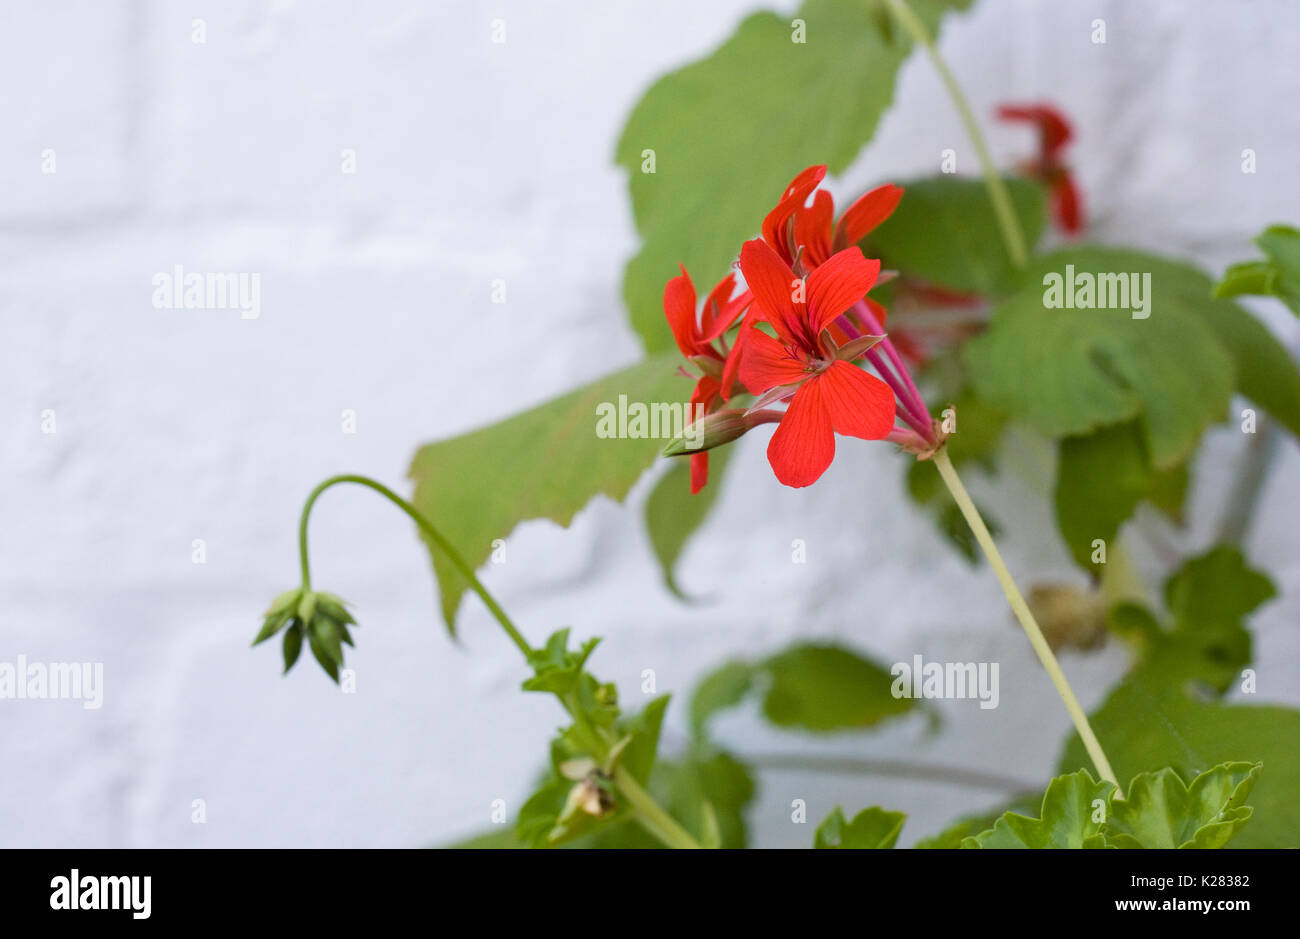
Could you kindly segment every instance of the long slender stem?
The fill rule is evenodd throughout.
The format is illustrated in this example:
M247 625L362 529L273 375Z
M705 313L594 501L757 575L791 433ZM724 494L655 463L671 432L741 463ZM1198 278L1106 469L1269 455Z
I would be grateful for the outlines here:
M923 46L950 96L975 150L1011 262L1017 269L1027 263L1027 251L1025 237L1015 213L1009 193L991 158L986 144L968 103L955 78L938 52L937 48L925 25L904 0L887 0L893 14L915 42Z
M326 479L311 492L303 508L299 529L299 547L304 587L310 587L310 580L307 535L308 518L315 502L326 489L338 484L351 483L369 488L385 497L413 520L420 529L448 558L467 581L514 643L526 657L534 650L497 602L481 583L470 566L448 540L409 502L378 481L360 475L344 474Z
M527 658L534 650L500 605L479 580L470 566L453 546L413 505L382 483L361 475L343 474L325 480L312 490L303 507L299 525L299 547L303 587L309 589L311 585L307 534L309 517L316 501L324 491L335 485L349 483L363 486L379 493L403 511L432 542L443 552L466 579L513 642ZM666 813L626 770L617 767L614 776L614 783L633 809L636 818L649 832L671 848L697 848L701 847L691 835ZM576 702L560 698L561 703L579 724L585 724ZM584 728L602 757L606 751L604 743L590 728Z
M1059 664L1021 593L1006 566L989 531L954 468L944 446L933 455L933 461L997 576L1010 605L1062 699L1100 777L1120 787L1118 781L1105 754Z
M748 754L743 755L745 763L760 770L878 776L921 780L958 786L1002 791L1018 795L1035 792L1035 786L1017 779L964 768L895 760L846 757L827 757L803 754L762 753Z

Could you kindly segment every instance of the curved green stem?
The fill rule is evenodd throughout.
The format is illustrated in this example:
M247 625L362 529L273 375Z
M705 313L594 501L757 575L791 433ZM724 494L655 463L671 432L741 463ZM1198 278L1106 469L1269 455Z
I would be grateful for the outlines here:
M441 550L464 577L517 647L527 657L533 654L534 650L495 599L479 580L471 567L449 541L408 501L380 482L361 475L345 474L327 478L312 490L303 507L299 525L299 548L303 588L310 589L311 585L308 547L308 519L318 498L332 486L345 483L360 485L379 493L403 511L429 540ZM700 848L700 844L679 824L669 816L625 769L617 768L614 774L614 783L632 808L638 822L667 846L677 848ZM607 744L586 724L576 703L560 697L561 703L583 727L599 757L603 758L608 749Z
M1002 558L992 537L951 462L945 447L937 449L933 461L995 573L1011 607L1062 699L1093 763L1101 778L1112 783L1119 789L1119 784L1107 758L1056 658Z
M917 44L923 46L946 89L970 138L980 164L984 179L1011 262L1017 268L1024 267L1028 259L1026 241L1005 183L994 165L981 132L968 103L955 78L940 55L925 25L905 0L886 0L894 16Z
M330 477L313 489L304 505L299 526L299 547L303 587L311 588L307 534L308 519L315 502L323 492L334 485L352 483L369 488L385 497L411 518L424 535L442 551L466 580L510 638L526 657L534 652L532 648L498 603L481 583L470 566L445 537L410 503L381 483L364 476L346 474Z

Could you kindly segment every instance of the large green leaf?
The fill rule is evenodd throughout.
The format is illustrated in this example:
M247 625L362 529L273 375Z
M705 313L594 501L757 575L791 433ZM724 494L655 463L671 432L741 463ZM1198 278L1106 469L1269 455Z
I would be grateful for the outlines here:
M1101 832L1108 816L1115 786L1108 782L1095 780L1086 769L1058 777L1047 786L1038 819L1012 812L1005 813L990 829L963 841L960 847L997 849L1100 848L1105 846Z
M846 819L841 809L837 806L816 830L814 847L820 849L888 849L894 847L907 817L905 813L888 811L878 807L872 807L862 810L850 821Z
M899 30L886 30L870 3L845 3L838 0L806 0L793 16L803 22L803 43L790 17L764 11L744 20L731 38L709 56L662 77L643 96L628 119L617 148L616 162L628 170L633 212L643 246L625 270L624 295L633 325L650 352L673 348L662 312L663 287L683 263L699 284L711 284L724 275L745 239L754 235L790 180L809 165L826 164L832 174L844 170L869 140L892 98L896 72L911 50L910 40ZM970 0L913 0L913 7L933 31L948 7L966 7ZM654 173L643 172L647 150L654 151Z
M950 290L995 295L1006 285L1013 269L988 192L982 180L952 176L941 176L901 183L906 192L895 213L865 240L864 251L869 257L879 257L884 267ZM1045 218L1044 201L1041 185L1025 179L1011 177L1005 181L1028 246L1032 248L1041 236Z
M975 389L991 402L1054 437L1086 434L1107 425L1138 419L1152 466L1165 471L1187 460L1208 424L1223 417L1239 372L1216 322L1227 313L1204 310L1218 302L1208 299L1208 281L1192 269L1131 251L1087 247L1062 251L1037 259L1020 279L1021 290L994 311L989 331L969 343L965 354ZM1074 277L1110 275L1149 275L1148 317L1134 318L1131 307L1122 309L1050 308L1044 305L1050 274L1063 278L1072 271Z
M591 499L602 494L620 501L662 450L664 440L605 438L597 435L597 405L607 403L617 406L621 394L631 403L684 403L690 394L691 384L674 371L681 357L673 354L653 357L564 396L482 429L420 448L413 460L409 475L415 480L414 503L475 568L490 557L495 539L504 538L523 520L545 518L566 526ZM442 615L454 632L457 610L469 584L435 545L428 544L441 592Z
M701 738L713 713L740 704L753 689L761 688L763 715L774 725L820 732L871 728L885 719L906 713L918 703L912 698L895 698L891 689L893 679L889 670L842 647L800 643L756 664L738 660L724 664L700 682L691 702L690 712L694 733Z
M1252 808L1243 804L1258 779L1261 767L1258 763L1231 763L1218 766L1197 776L1189 787L1171 768L1138 776L1128 786L1124 800L1114 800L1105 833L1106 843L1122 848L1222 848L1252 817Z

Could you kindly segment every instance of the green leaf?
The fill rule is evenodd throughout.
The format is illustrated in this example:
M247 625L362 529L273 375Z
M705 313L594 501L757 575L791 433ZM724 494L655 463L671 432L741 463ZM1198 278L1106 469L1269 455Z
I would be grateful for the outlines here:
M906 713L915 705L915 699L894 697L891 691L892 677L888 670L839 646L806 644L796 646L766 661L762 668L769 683L763 701L763 712L769 721L782 727L797 727L816 732L824 732L871 727L888 718Z
M1102 829L1108 816L1115 786L1108 782L1095 780L1086 769L1058 777L1049 783L1037 819L1013 812L1005 813L990 829L963 841L961 848L1021 849L1026 848L1104 848Z
M1255 242L1267 256L1267 260L1246 262L1229 267L1223 278L1214 289L1214 296L1221 297L1243 294L1254 294L1278 297L1296 314L1300 317L1300 232L1291 226L1276 225L1268 228L1256 238Z
M997 821L1007 812L1031 813L1039 808L1042 798L1037 796L1030 800L1019 798L1010 800L994 810L961 817L952 823L939 833L919 840L913 847L919 849L956 849L961 847L964 840L992 828Z
M1172 620L1167 629L1143 629L1146 660L1156 663L1155 672L1187 688L1192 682L1199 694L1206 688L1221 695L1234 681L1251 658L1251 636L1244 623L1247 615L1277 594L1272 583L1265 575L1249 567L1237 547L1223 545L1188 561L1165 582L1165 598Z
M698 683L693 693L690 704L690 720L693 733L698 739L705 735L709 719L716 713L739 705L751 691L756 672L760 670L753 665L743 661L733 661L720 666Z
M753 664L738 660L724 664L701 681L693 694L690 710L692 728L697 739L705 736L709 719L719 711L740 704L753 689L761 689L763 715L776 726L826 732L869 728L886 719L906 713L918 703L914 698L895 698L891 689L893 681L890 671L840 646L798 643L765 660Z
M1061 440L1054 499L1058 527L1077 564L1097 571L1101 567L1092 563L1093 541L1099 538L1111 546L1123 522L1128 520L1142 499L1158 497L1175 471L1158 475L1149 462L1139 422L1133 421L1103 428L1089 435L1067 437Z
M1128 786L1125 799L1113 801L1111 816L1105 834L1108 843L1121 848L1221 848L1251 819L1252 809L1243 804L1259 778L1261 763L1224 763L1197 776L1189 786L1171 769L1139 775Z
M674 348L662 311L663 284L684 264L702 291L725 274L745 239L753 236L792 178L808 166L826 163L832 175L844 171L871 138L892 97L895 74L912 49L909 38L899 32L887 38L867 4L842 3L837 0L806 0L793 15L806 23L806 42L794 42L790 16L764 12L745 18L731 38L709 56L662 77L644 95L630 115L617 147L616 162L628 170L633 213L643 246L626 268L623 291L633 326L651 352ZM968 6L968 0L952 4L929 0L913 0L913 7L933 32L947 6ZM654 172L643 172L648 150L654 151Z
M894 847L907 817L905 813L889 811L876 807L867 808L858 813L851 821L846 821L841 809L837 806L816 830L814 847L818 849L888 849Z
M414 457L409 475L415 480L414 504L475 568L491 555L493 540L506 537L520 521L544 517L565 526L594 497L602 494L620 501L657 457L663 441L644 439L608 439L597 436L597 405L607 403L617 406L621 394L631 403L684 403L692 390L689 382L673 371L681 360L676 352L647 360L599 380L583 388L484 429L422 447ZM428 543L440 589L442 614L449 629L454 632L457 611L469 583L435 545Z
M1159 655L1135 667L1089 718L1119 778L1130 778L1153 767L1170 767L1185 779L1193 779L1217 764L1243 762L1262 763L1266 768L1252 794L1252 805L1264 823L1247 826L1234 840L1234 848L1300 848L1300 804L1294 796L1300 789L1300 749L1294 745L1300 738L1300 711L1286 707L1209 702L1188 694L1182 662ZM1076 735L1070 735L1058 768L1064 773L1090 763Z
M565 695L577 689L586 661L600 642L598 638L589 639L575 651L568 651L569 628L564 628L553 633L542 648L534 651L528 656L528 665L534 669L534 677L525 681L522 686L523 690L555 693L559 695Z
M631 735L632 739L623 752L619 761L620 765L636 779L644 783L649 777L655 761L664 715L670 699L670 695L663 695L650 701L643 710L620 724L620 735Z
M946 175L901 183L906 192L895 213L868 237L862 248L868 257L881 258L882 266L953 291L994 295L1004 289L1014 270L983 180ZM1004 179L1028 246L1032 248L1039 239L1046 218L1042 188L1036 183L1016 176Z
M1154 468L1165 471L1186 461L1209 423L1223 417L1238 373L1232 356L1212 324L1217 314L1202 311L1213 304L1203 291L1196 300L1193 286L1200 275L1191 269L1134 252L1086 247L1059 252L1037 259L1020 279L1021 290L994 311L990 329L966 345L965 356L976 390L991 402L1053 437L1080 435L1114 424L1140 419L1144 443ZM1130 309L1086 309L1046 308L1047 276L1065 277L1068 264L1076 279L1082 274L1151 275L1146 319L1134 319Z
M717 497L732 449L725 446L710 450L709 481L703 490L693 496L690 490L690 475L689 458L677 458L667 473L657 482L648 499L645 508L646 525L652 548L659 563L667 588L680 599L687 599L678 586L674 574L676 563L686 543L707 517Z

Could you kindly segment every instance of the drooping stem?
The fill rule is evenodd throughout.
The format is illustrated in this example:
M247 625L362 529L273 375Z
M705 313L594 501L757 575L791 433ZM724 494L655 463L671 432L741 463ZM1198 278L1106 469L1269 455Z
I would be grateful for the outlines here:
M1026 242L1005 183L993 163L986 144L961 88L940 54L925 25L905 0L886 0L895 17L916 43L924 47L948 93L970 138L980 164L984 179L1010 260L1015 267L1023 267L1027 262Z
M299 547L303 587L310 588L310 577L307 534L308 520L314 504L323 492L334 485L352 483L369 488L383 496L399 508L415 522L417 526L447 557L466 580L510 638L525 656L530 655L534 650L497 602L481 583L470 566L455 548L413 505L383 484L364 476L345 474L326 479L311 492L303 508L299 528Z
M500 605L476 576L473 570L456 549L416 507L382 483L361 475L344 474L327 478L312 490L303 507L299 525L299 548L303 588L311 589L307 531L310 514L317 500L324 491L335 485L349 483L363 486L379 493L403 511L429 540L442 551L465 578L512 641L527 658L534 650ZM701 847L691 835L666 813L626 770L617 767L614 774L615 786L627 801L639 823L668 847L695 848ZM561 697L560 702L579 724L585 723L576 702ZM591 737L598 756L603 758L608 749L605 742L589 728L583 728Z
M1014 613L1062 699L1100 777L1119 788L1119 784L1107 758L1056 658L1004 562L991 535L950 460L945 447L940 447L933 456L933 461L995 573Z

